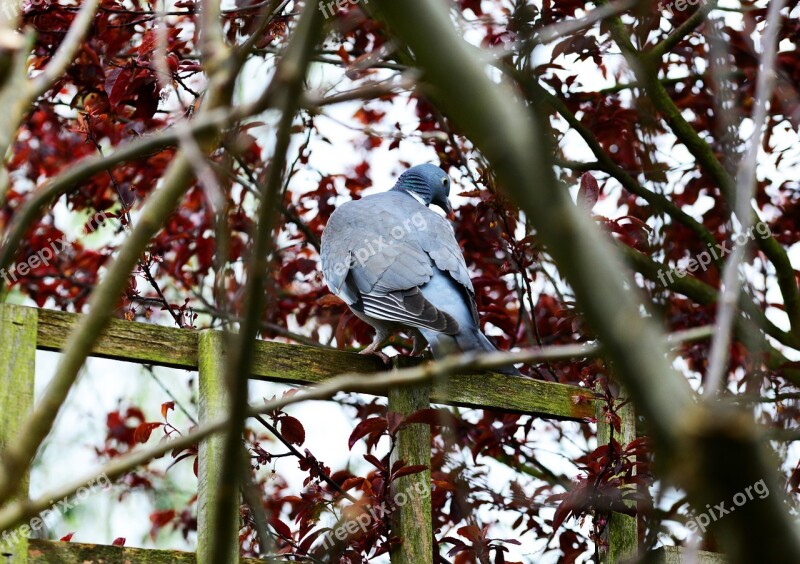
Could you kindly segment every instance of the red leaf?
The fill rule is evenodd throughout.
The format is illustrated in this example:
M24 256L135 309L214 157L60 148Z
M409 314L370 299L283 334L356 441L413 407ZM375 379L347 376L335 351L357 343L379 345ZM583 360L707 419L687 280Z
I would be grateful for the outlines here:
M354 477L346 479L341 485L341 490L346 491L353 488L359 488L365 481L365 479L361 477Z
M365 454L364 459L371 463L374 466L380 471L384 471L385 467L374 455L370 454Z
M448 410L444 408L425 408L417 411L408 416L405 421L406 424L417 423L423 423L432 426L443 426L456 427L460 420L456 417Z
M161 410L162 416L165 420L169 411L170 410L174 410L175 408L175 402L173 401L169 401L171 402L166 402L161 405Z
M276 518L277 519L272 519L271 524L276 531L281 537L291 539L292 535L291 529L281 520Z
M302 445L305 441L305 431L301 422L292 416L284 415L279 419L281 432L285 439L291 443L298 445Z
M105 89L109 99L109 103L113 106L118 105L126 94L131 77L131 73L129 69L125 68L123 69L115 69L108 73L105 83Z
M344 45L340 45L339 49L338 49L337 53L341 59L345 64L349 64L350 62L350 56L346 49L345 49Z
M480 528L475 525L468 525L458 529L457 532L459 535L470 540L473 544L481 539L481 532Z
M168 509L170 510L159 511L151 514L149 518L153 526L158 528L162 527L170 522L175 516L177 512L173 509Z
M140 424L136 429L134 433L134 440L138 443L146 443L149 439L153 430L163 426L165 424L161 423L153 422L149 423L145 422Z
M357 425L349 437L348 444L349 448L352 449L355 443L362 438L369 434L378 432L379 433L385 431L387 428L387 419L380 417L382 418L370 418L363 421Z
M150 29L144 33L141 44L138 49L139 58L155 50L157 43L157 33L154 29Z
M113 546L118 546L120 547L125 546L126 541L126 537L117 537L112 543Z
M396 471L392 476L392 480L405 476L421 472L427 469L429 467L426 465L413 465L409 466L405 466Z
M580 182L580 186L577 198L577 203L579 207L588 212L592 209L598 200L599 194L599 186L596 180L591 173L587 172L581 176Z
M326 528L322 528L315 531L313 531L308 535L305 538L299 545L300 551L307 552L315 540L322 534L331 530Z
M789 480L789 485L791 486L790 491L795 492L800 488L800 465L797 466L793 472Z
M387 427L389 433L393 435L399 428L403 423L405 418L402 414L394 412L389 412L387 415L388 426Z
M62 542L70 542L73 537L75 533L73 532L70 533L64 536L59 539Z

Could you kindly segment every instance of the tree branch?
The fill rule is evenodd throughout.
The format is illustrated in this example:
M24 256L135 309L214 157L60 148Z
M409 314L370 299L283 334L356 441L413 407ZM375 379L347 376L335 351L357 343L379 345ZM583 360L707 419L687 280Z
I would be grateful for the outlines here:
M248 379L244 376L250 373L253 351L253 341L257 336L265 300L264 286L270 251L273 245L272 234L275 219L274 215L281 198L283 171L291 137L293 120L298 109L307 69L322 30L323 16L316 4L308 4L304 9L299 22L273 80L279 99L276 105L282 111L277 130L273 158L267 170L267 178L261 193L257 231L254 239L243 303L247 304L245 317L241 324L239 333L233 340L235 344L228 363L226 376L230 392L231 424L226 434L219 491L211 520L223 526L221 517L233 513L240 477L238 452L241 447L248 396ZM214 562L223 562L230 551L228 534L218 534L212 541L212 556Z
M780 12L784 4L784 0L772 0L769 5L767 21L762 42L763 50L761 61L761 69L757 80L756 93L753 115L753 131L750 137L748 148L740 163L736 181L735 213L740 222L739 233L747 234L752 226L751 202L755 194L757 161L761 144L762 133L767 116L767 105L772 95L774 80L774 67L777 45L777 39L780 28ZM716 317L718 328L712 341L709 364L703 394L708 398L713 398L724 384L723 376L727 368L732 328L736 312L740 289L739 269L747 250L747 238L744 245L736 245L725 266L722 283L723 289L718 304Z
M143 209L138 223L109 267L105 277L93 292L89 303L90 311L71 333L55 374L24 426L29 431L7 445L0 466L0 505L16 490L20 478L25 473L43 440L48 434L90 351L111 318L120 295L127 282L131 272L152 238L175 208L192 181L191 168L185 155L179 152L168 168L161 187L149 197ZM209 110L229 103L232 84L236 74L232 68L222 68L211 77L206 106ZM212 132L202 143L208 152L216 146L219 132Z
M654 59L659 59L679 43L689 34L705 20L708 13L716 7L716 0L709 0L703 4L688 18L676 29L668 36L658 44L645 53Z

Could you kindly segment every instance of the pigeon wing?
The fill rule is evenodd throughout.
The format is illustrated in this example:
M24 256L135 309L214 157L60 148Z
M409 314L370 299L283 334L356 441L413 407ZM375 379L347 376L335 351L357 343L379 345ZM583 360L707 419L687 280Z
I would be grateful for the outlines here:
M411 217L418 213L428 219L441 217L403 193L387 192L344 204L334 212L323 234L321 252L323 273L330 290L352 307L371 317L408 326L421 327L448 334L458 333L459 325L451 316L432 305L420 292L420 287L429 281L436 267L435 261L420 245L417 225L423 222L412 223Z

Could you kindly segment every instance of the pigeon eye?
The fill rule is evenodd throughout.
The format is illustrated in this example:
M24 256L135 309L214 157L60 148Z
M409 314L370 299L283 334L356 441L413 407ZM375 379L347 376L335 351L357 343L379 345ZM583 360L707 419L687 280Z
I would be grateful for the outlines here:
M448 182L448 178L443 178L442 181L443 186L447 186Z

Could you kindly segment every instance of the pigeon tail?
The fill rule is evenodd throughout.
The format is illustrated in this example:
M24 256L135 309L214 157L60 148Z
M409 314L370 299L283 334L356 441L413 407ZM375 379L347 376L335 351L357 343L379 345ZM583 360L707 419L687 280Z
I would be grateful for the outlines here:
M421 332L430 345L434 358L438 360L454 353L462 353L474 351L480 351L489 353L498 351L482 332L474 328L467 328L452 336L420 328ZM511 365L493 369L492 371L509 375L522 376L518 369Z

